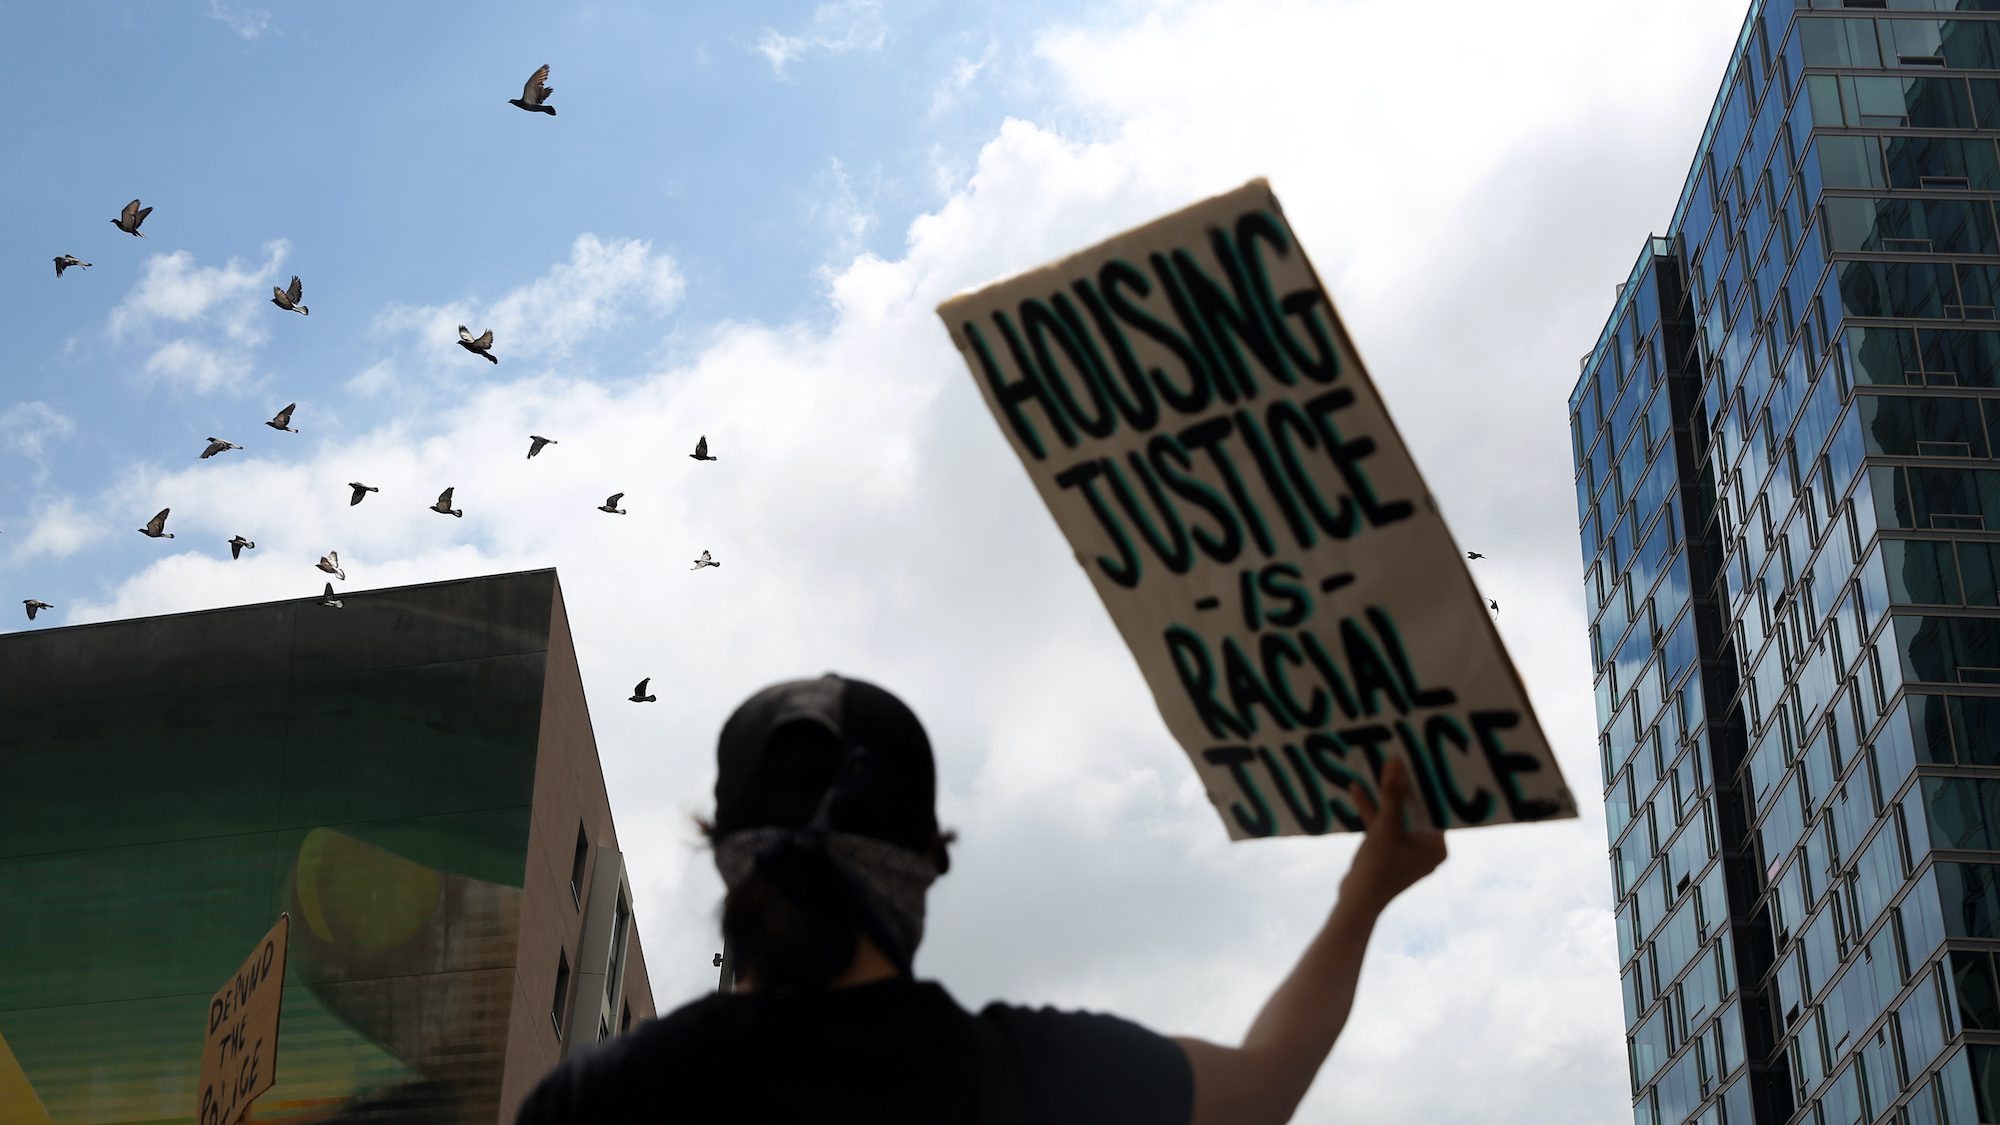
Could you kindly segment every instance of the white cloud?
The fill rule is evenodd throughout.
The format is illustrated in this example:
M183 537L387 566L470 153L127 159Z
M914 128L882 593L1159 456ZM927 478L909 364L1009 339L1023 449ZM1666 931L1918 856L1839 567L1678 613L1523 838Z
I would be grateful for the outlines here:
M787 68L802 57L815 52L832 54L880 50L887 40L887 28L882 17L880 0L835 0L816 7L810 28L794 34L786 34L767 27L753 48L771 64L774 77L787 79Z
M34 503L24 524L6 528L4 556L10 568L17 568L40 558L63 559L105 539L108 525L102 512L85 510L72 496L44 497Z
M375 319L378 330L413 334L424 354L463 359L456 348L457 326L465 324L475 335L489 328L495 332L494 352L503 360L551 360L569 357L584 343L639 314L662 315L677 305L685 291L685 281L670 256L653 252L651 242L631 238L607 241L587 233L576 237L567 262L558 263L542 276L485 304L468 299L441 305L390 307ZM379 387L381 379L372 369L359 377L364 387Z
M182 324L198 321L224 303L256 293L275 282L290 249L289 242L281 239L265 243L263 264L253 265L233 256L223 266L197 267L193 254L185 250L153 255L147 260L140 282L113 311L108 321L112 334L119 337L159 323ZM246 333L248 329L232 327L232 333Z
M42 401L18 402L0 413L0 448L25 457L35 465L34 480L39 484L48 477L47 456L49 443L73 435L77 426L72 418Z
M249 372L249 363L240 353L222 350L192 338L180 338L163 345L147 359L144 369L148 374L198 394L205 394L239 385Z
M820 177L809 212L812 220L825 228L832 237L834 252L845 261L861 252L877 221L876 215L855 190L853 180L841 160L829 159L827 167Z
M934 93L929 112L932 117L940 116L957 105L981 74L997 58L999 47L997 38L989 38L978 58L960 57L954 60L951 74L942 82Z
M397 379L397 372L392 362L387 359L375 363L348 381L345 385L348 391L357 395L370 396L378 394L394 385Z
M226 4L221 0L210 0L208 11L209 18L221 22L246 41L255 41L271 29L272 13L264 9Z
M269 335L259 300L263 290L283 278L280 272L289 253L289 242L279 239L264 244L264 261L255 265L233 257L221 266L198 266L192 253L181 250L149 257L140 280L108 317L108 333L115 343L137 338L157 342L143 367L148 374L176 388L198 394L243 389L257 353Z
M690 842L686 814L708 807L712 738L734 702L771 679L835 669L891 685L923 715L939 753L942 818L963 832L952 874L938 885L920 966L969 1004L991 998L1112 1009L1169 1032L1235 1040L1326 913L1353 840L1228 842L1102 608L1014 459L931 309L942 296L1044 261L1259 173L1270 175L1462 542L1488 554L1475 577L1509 608L1499 622L1585 812L1577 822L1454 833L1448 865L1393 908L1378 931L1354 1017L1298 1120L1590 1122L1627 1120L1629 1108L1569 479L1563 396L1647 227L1664 224L1742 9L1736 0L1651 9L1562 0L1530 14L1472 3L1422 23L1426 69L1419 77L1380 43L1408 41L1414 16L1392 0L1245 5L1207 0L1113 26L1056 30L1038 48L1076 129L1006 121L949 199L909 225L900 257L860 254L830 279L828 326L717 324L687 358L617 382L521 373L507 350L579 355L608 324L674 304L680 276L645 244L580 238L568 262L499 301L386 311L380 323L447 347L458 320L495 327L503 364L445 414L407 413L378 430L309 444L268 441L228 461L133 477L118 493L137 518L172 502L181 537L154 563L97 599L69 595L75 621L316 594L318 554L340 549L356 589L522 567L559 565L659 1000L671 1006L710 987L716 876ZM424 511L443 485L457 485L462 522ZM662 702L636 709L622 697L649 674ZM231 564L221 541L240 530L260 549ZM354 478L384 489L350 509L343 482ZM592 506L621 489L631 516L604 516ZM685 452L703 432L720 461L697 465ZM706 548L727 565L691 573L686 560ZM562 443L527 461L530 431Z

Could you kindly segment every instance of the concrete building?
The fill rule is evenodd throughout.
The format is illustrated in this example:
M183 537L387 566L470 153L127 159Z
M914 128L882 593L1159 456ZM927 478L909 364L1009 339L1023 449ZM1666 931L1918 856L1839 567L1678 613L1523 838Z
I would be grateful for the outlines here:
M506 1122L535 1081L567 1053L655 1012L557 576L547 570L343 595L344 609L319 607L316 598L0 636L0 1122L192 1122L207 1000L281 912L292 916L275 1086L255 1103L255 1121Z

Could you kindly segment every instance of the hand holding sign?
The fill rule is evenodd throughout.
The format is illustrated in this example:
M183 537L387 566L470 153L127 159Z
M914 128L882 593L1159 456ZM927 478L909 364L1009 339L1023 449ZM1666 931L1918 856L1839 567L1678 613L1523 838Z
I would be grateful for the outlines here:
M1378 911L1405 890L1437 868L1446 859L1447 851L1443 833L1412 829L1402 812L1413 794L1407 767L1398 759L1386 764L1382 776L1382 803L1379 807L1359 785L1350 788L1349 797L1364 821L1366 836L1340 886L1340 902Z

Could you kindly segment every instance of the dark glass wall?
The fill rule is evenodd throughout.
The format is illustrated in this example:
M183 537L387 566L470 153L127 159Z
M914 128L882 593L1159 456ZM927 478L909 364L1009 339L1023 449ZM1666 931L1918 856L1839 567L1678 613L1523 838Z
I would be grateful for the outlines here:
M0 848L0 1121L191 1122L207 1000L281 911L293 916L276 1085L257 1102L257 1121L493 1121L510 1007L553 585L549 572L349 596L341 611L301 602L0 637Z

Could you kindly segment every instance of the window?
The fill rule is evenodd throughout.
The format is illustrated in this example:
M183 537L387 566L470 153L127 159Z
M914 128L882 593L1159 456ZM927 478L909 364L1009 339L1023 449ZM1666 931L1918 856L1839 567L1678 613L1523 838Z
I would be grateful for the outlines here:
M632 1015L629 1000L621 1002L622 1011L620 1023L620 1033L622 1034L630 1030L632 1022Z
M584 826L580 823L573 858L570 880L570 886L574 904L580 909L583 881L588 858L589 846Z
M559 952L559 962L551 1011L552 1020L558 1039L564 1035L564 1018L571 971L565 950Z
M627 935L630 928L631 911L627 897L621 888L617 899L611 948L610 968L608 980L610 989L617 990L622 984L622 972L626 955Z
M1886 186L1879 141L1875 136L1829 136L1818 137L1815 142L1824 184L1829 187L1854 187L1877 188Z
M611 1034L610 1026L608 1016L601 1015L597 1038L601 1040L609 1038Z

